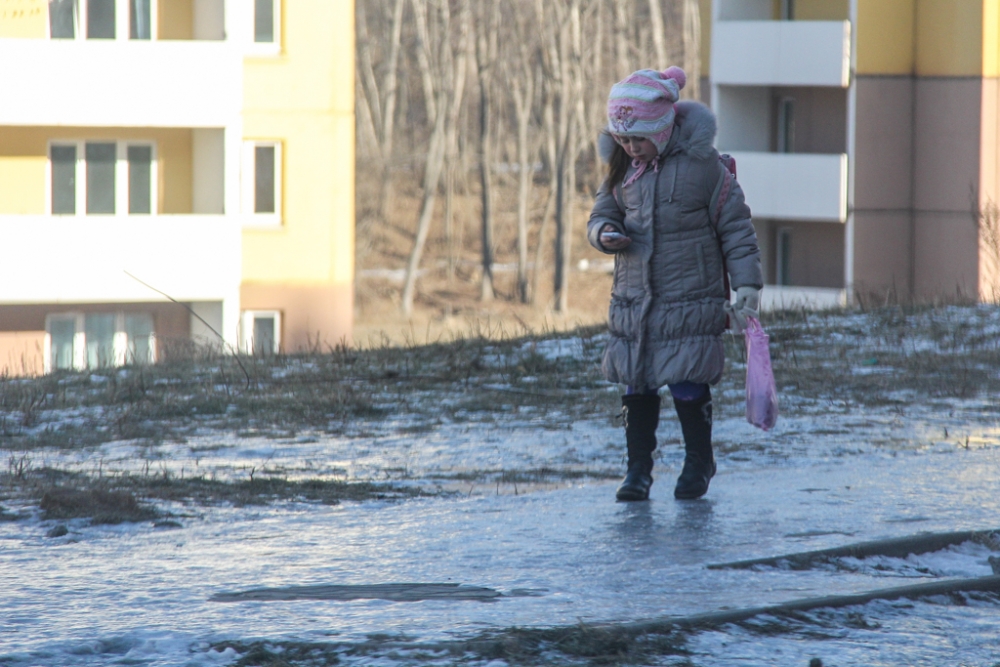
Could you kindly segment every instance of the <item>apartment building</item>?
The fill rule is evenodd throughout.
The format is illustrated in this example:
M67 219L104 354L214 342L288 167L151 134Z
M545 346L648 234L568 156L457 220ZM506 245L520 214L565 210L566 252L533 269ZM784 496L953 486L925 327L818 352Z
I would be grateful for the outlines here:
M753 212L765 260L765 306L808 304L819 307L848 303L858 298L929 300L940 297L996 298L995 252L983 245L977 221L998 199L998 120L1000 56L1000 2L996 0L712 0L710 62L711 102L719 118L718 149L733 154Z
M354 195L354 20L351 0L0 0L0 361L0 373L23 374L157 361L197 343L256 353L287 352L349 340L352 326Z

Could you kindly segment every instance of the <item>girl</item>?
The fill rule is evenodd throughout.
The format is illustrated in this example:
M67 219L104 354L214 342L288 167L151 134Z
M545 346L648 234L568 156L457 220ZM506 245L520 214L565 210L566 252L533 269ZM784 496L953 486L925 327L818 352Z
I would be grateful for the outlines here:
M712 410L710 386L721 379L724 362L722 338L729 312L741 329L747 316L757 316L762 279L759 249L742 189L720 160L713 146L717 124L711 110L698 102L677 100L687 78L680 68L672 67L663 72L641 69L612 87L608 102L608 128L600 136L601 153L609 164L608 176L600 189L588 224L588 240L599 250L616 256L609 316L610 339L601 366L607 380L627 386L622 409L628 456L627 474L616 492L619 501L648 499L660 406L659 387L668 386L684 435L686 456L674 493L676 498L691 499L704 495L716 470L711 442ZM728 271L737 296L731 307L723 273Z

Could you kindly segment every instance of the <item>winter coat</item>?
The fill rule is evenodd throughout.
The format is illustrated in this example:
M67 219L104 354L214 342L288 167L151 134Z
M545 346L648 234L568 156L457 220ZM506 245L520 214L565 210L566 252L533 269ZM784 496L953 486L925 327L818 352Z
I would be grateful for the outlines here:
M721 335L727 325L724 307L730 299L724 284L723 254L733 289L743 286L763 287L759 247L742 190L719 159L713 144L716 131L716 119L709 109L698 102L684 101L675 104L676 118L672 136L658 158L658 170L650 167L632 184L609 191L606 183L598 193L588 225L588 239L598 250L608 253L599 240L599 232L607 223L631 239L631 245L616 254L609 317L610 339L601 365L607 380L640 388L656 388L685 381L714 384L722 378L724 353ZM727 178L734 180L717 216L717 204ZM627 182L637 168L630 166L622 182Z

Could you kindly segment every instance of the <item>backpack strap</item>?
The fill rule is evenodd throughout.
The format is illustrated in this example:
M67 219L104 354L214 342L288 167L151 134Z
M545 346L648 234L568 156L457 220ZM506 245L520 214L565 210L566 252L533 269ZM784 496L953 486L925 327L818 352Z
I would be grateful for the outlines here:
M718 225L721 218L721 212L724 205L731 193L733 185L736 181L736 163L734 158L728 154L719 154L719 160L726 169L723 182L715 206L713 218L713 225Z

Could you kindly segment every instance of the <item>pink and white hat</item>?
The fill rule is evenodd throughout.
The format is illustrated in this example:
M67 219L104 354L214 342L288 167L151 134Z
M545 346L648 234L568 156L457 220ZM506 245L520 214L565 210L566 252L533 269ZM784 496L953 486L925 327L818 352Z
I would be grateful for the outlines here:
M673 66L662 72L650 69L639 70L612 86L608 101L608 130L614 137L635 136L648 138L656 145L658 153L664 149L671 135L675 118L674 103L678 101L680 91L686 83L686 75L681 68Z

